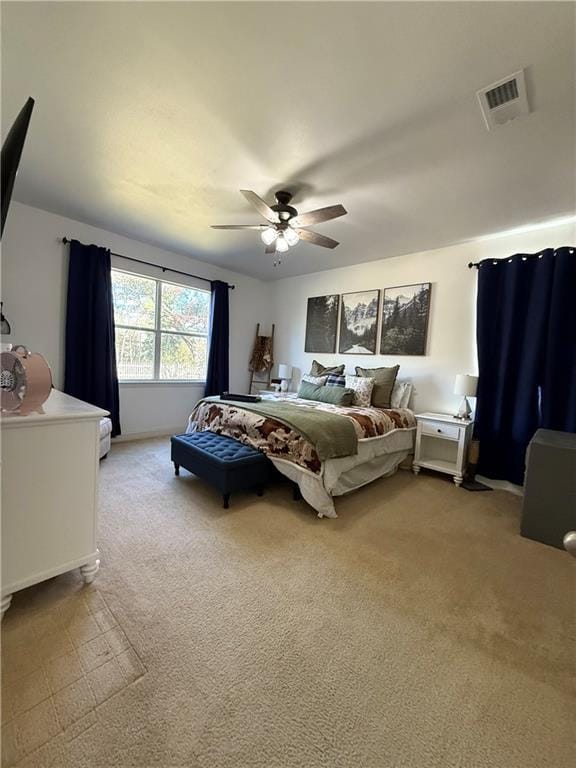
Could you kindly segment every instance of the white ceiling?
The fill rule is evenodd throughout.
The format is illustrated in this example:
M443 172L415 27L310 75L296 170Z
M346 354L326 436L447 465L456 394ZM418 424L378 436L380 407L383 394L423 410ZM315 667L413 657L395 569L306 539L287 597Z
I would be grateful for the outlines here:
M574 212L574 4L550 2L504 3L73 3L2 3L3 134L28 95L35 97L36 105L15 192L17 200L267 280L428 249ZM316 228L342 242L334 251L300 243L275 271L256 233L214 231L208 225L262 222L237 190L249 187L271 202L273 190L286 187L298 190L294 203L301 211L342 202L350 215ZM476 99L475 91L525 66L532 115L487 133Z

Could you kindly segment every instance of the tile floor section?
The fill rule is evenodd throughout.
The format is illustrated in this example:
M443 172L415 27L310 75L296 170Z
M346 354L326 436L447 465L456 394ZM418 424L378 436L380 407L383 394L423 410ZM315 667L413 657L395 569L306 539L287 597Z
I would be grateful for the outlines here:
M97 722L99 705L143 676L146 670L95 584L64 595L54 594L47 604L45 594L42 608L19 601L18 609L9 608L2 625L2 767L12 766L57 735L70 741ZM59 592L58 579L46 584L45 592ZM22 650L35 647L34 655Z

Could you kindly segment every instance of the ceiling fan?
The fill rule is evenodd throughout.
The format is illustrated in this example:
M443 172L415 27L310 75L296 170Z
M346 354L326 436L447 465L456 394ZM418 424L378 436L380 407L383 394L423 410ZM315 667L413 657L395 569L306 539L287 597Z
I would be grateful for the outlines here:
M262 240L266 246L265 253L287 252L290 246L294 246L301 240L320 246L332 249L339 245L338 241L323 235L307 230L310 226L345 215L347 212L343 206L339 204L300 214L296 209L289 204L292 198L292 193L282 190L275 192L276 203L270 206L252 190L239 190L244 196L268 222L267 224L241 225L211 225L216 229L243 230L253 230L260 231ZM275 264L282 262L278 260Z

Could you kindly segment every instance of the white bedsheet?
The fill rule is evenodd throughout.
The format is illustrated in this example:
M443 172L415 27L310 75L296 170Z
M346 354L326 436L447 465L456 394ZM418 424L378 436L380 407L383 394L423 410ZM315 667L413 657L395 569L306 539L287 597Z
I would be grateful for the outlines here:
M323 462L321 473L318 475L292 462L273 457L269 457L279 471L298 485L303 497L317 512L319 517L337 518L333 497L347 493L371 482L377 478L393 474L402 461L413 451L416 428L394 430L385 435L364 439L358 441L358 453L354 456L332 459Z

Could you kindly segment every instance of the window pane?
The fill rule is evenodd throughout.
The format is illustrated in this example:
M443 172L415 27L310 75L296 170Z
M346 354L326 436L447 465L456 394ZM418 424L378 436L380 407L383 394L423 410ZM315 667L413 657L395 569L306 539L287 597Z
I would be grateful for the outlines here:
M155 328L155 314L156 284L154 280L139 276L112 270L112 276L114 311L115 324L128 325L147 328Z
M208 333L210 306L210 294L204 291L200 291L189 287L162 283L161 326L161 330L167 330L197 333Z
M206 372L207 360L207 339L200 337L192 337L173 334L162 334L161 345L160 378L167 379L187 380L189 379L204 380Z
M116 337L116 351L118 379L125 380L154 379L154 360L155 332L141 331L116 327L115 331Z

